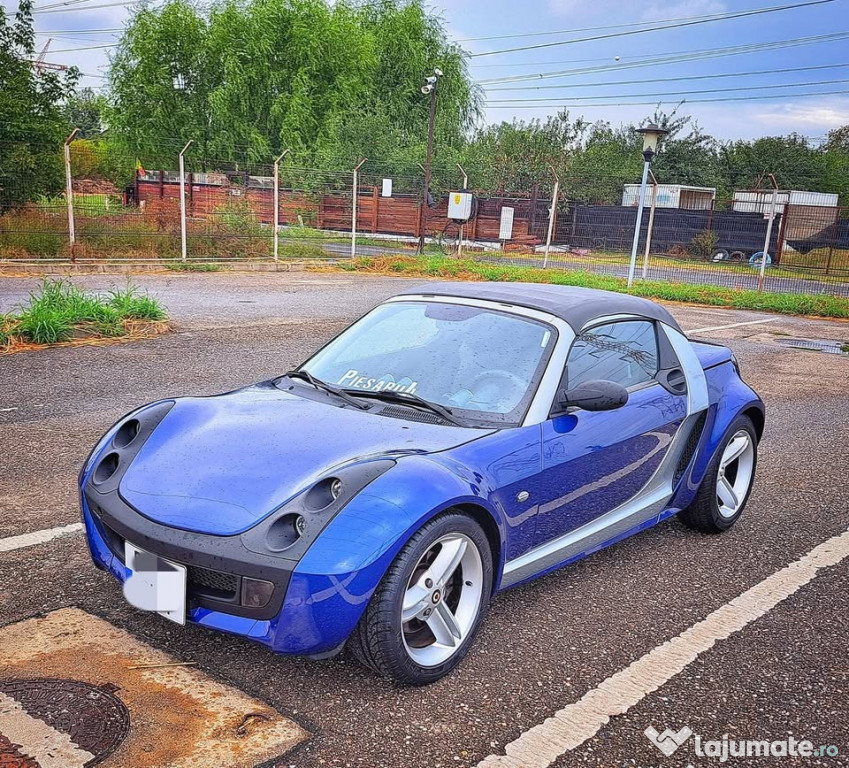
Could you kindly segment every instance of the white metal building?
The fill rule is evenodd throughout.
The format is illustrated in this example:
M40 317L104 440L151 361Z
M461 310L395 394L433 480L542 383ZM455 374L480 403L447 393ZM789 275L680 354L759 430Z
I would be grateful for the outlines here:
M785 205L835 208L838 204L838 194L795 190L777 190L777 212L782 213ZM768 215L771 207L773 190L762 190L758 191L734 191L733 210L743 212L756 212Z
M703 210L710 209L716 196L716 188L700 187L676 184L658 184L657 191L656 208L674 208L692 210ZM625 184L623 190L622 207L637 207L640 191L640 184ZM652 187L650 183L646 190L645 208L651 207L652 199Z

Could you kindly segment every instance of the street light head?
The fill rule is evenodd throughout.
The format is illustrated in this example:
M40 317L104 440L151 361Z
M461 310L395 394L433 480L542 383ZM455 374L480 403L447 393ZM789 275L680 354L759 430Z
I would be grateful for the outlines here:
M669 133L669 131L660 127L653 123L636 130L643 136L643 155L648 160L656 153L659 139Z
M439 68L435 68L434 71L434 75L435 73L436 77L442 77L443 75L443 71Z
M426 85L421 87L421 92L426 95L430 94L434 89L433 85L429 83L429 84Z

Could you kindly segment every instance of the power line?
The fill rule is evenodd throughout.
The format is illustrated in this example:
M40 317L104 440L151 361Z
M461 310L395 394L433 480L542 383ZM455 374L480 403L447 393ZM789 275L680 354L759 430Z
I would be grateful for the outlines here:
M618 24L586 27L552 31L516 33L466 38L458 38L455 42L476 42L493 40L548 36L578 32L627 28L645 26L652 24L661 24L684 21L697 20L714 20L724 18L727 12L712 14L708 14L696 16L676 17L664 19L654 19L638 22L631 22Z
M112 48L116 47L116 44L108 44L85 46L75 48L57 49L50 50L51 55L59 53L73 52L90 50Z
M731 102L788 98L797 98L828 95L849 95L849 90L839 90L837 91L823 91L807 93L778 94L700 99L683 99L682 104ZM583 109L595 107L646 106L658 105L658 99L650 101L586 104L558 104L562 108L572 108ZM488 109L511 109L515 110L517 106L513 104L502 104L487 104ZM553 105L549 104L524 104L521 108L538 108L551 109Z
M666 54L640 61L612 64L599 67L588 67L532 73L485 79L478 81L482 85L540 80L617 70L701 60L726 56L739 55L769 50L775 50L843 40L849 38L849 30L824 35L810 36L766 43L746 44L724 48L704 49L690 53Z
M48 36L51 35L57 36L67 34L85 34L104 33L123 32L125 28L101 28L99 29L77 30L60 30L36 31L35 34Z
M571 88L605 87L615 85L629 85L658 82L672 82L694 80L707 80L716 78L743 77L799 72L849 67L849 63L840 63L838 64L814 65L813 66L777 69L759 70L745 72L721 73L713 74L631 80L625 80L589 83L577 83L539 86L511 86L490 88L484 87L487 92L547 90Z
M630 36L656 31L686 27L702 24L760 15L806 7L831 3L836 0L807 0L804 2L729 13L710 18L692 20L628 31L598 35L562 41L558 41L470 54L470 58L474 58L547 48L564 45Z
M130 6L137 6L146 0L120 0L120 1L88 6L76 6L68 8L52 8L40 11L35 9L32 15L43 15L59 13L70 13L76 11L85 11L103 8ZM818 0L831 2L832 0Z
M770 90L780 88L793 88L826 85L849 83L849 78L842 79L813 81L805 83L786 83L765 85L747 86L686 91L671 91L656 93L641 93L618 95L569 96L573 100L586 100L591 99L596 100L609 98L638 97L649 97L686 96L690 94L724 93L737 91ZM492 100L500 103L547 102L561 102L562 97L538 98L497 98Z
M619 69L634 66L636 62L658 57L675 56L699 56L704 53L713 56L726 55L733 55L737 49L745 48L755 50L769 50L773 48L794 47L798 45L814 44L820 42L829 42L836 39L835 34L840 35L847 33L830 33L825 35L810 36L763 43L752 43L722 48L713 48L681 51L659 52L629 56L625 62L611 63L611 56L590 58L547 61L493 63L471 62L471 66L481 69L486 68L505 68L539 66L551 66L565 64L592 62L608 62L609 68ZM515 77L536 77L539 75L516 75Z

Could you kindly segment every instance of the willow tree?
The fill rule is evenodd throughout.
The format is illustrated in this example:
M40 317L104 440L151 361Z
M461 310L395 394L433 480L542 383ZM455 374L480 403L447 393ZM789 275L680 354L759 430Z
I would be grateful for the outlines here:
M197 141L199 155L225 160L266 163L284 148L292 150L295 160L304 163L346 164L363 151L375 160L395 161L400 155L417 155L427 133L427 101L419 91L425 76L438 66L446 73L441 87L438 131L443 142L459 143L477 112L477 97L466 71L462 50L449 43L440 21L424 9L421 0L359 4L321 0L223 0L202 11L181 0L171 0L162 7L138 11L121 40L111 68L111 127L116 137L132 152L149 155L190 139ZM383 147L384 158L374 157L377 143ZM375 141L376 134L392 142Z

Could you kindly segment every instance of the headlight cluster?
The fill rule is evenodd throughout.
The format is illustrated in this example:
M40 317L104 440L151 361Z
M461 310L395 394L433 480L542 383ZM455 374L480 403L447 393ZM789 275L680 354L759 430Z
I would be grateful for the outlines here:
M155 403L132 412L121 419L103 436L88 458L80 475L80 481L91 472L91 482L101 493L112 490L146 440L174 405L174 400Z
M288 558L299 559L335 515L357 494L376 478L395 465L394 459L377 459L364 461L337 471L332 475L316 482L303 492L276 510L256 527L242 534L241 538L245 548L258 553L275 553Z

